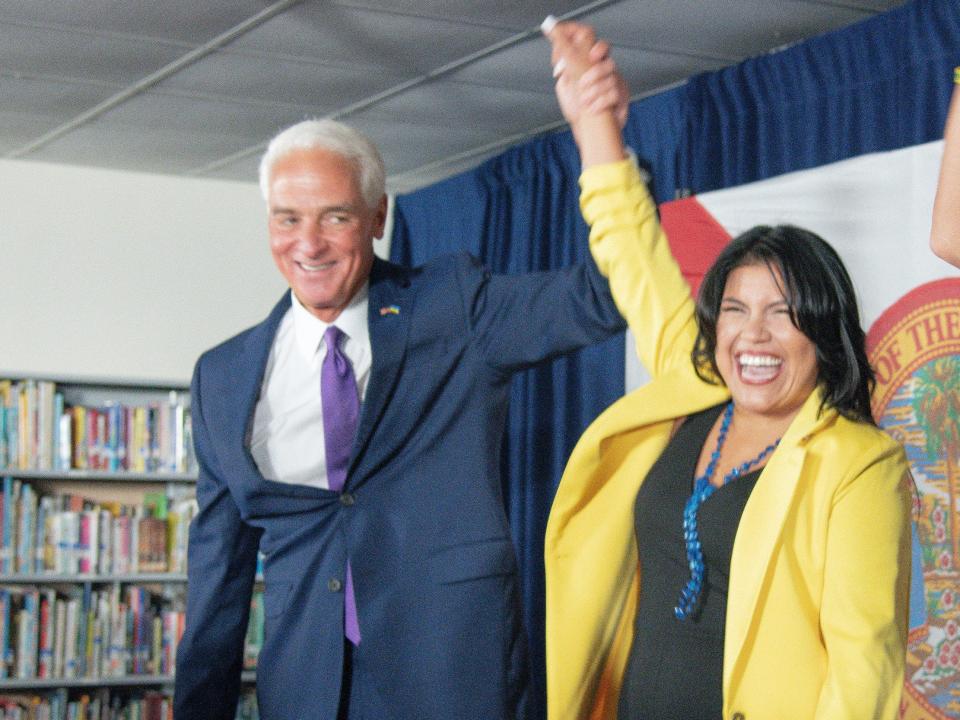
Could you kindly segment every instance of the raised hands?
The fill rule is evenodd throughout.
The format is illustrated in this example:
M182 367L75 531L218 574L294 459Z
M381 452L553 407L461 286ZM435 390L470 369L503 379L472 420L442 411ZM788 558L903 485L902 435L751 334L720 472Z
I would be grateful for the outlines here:
M626 84L609 55L609 45L603 41L597 41L593 29L587 25L568 21L558 23L551 18L544 21L542 28L552 47L551 59L556 80L556 91L561 110L570 124L576 141L580 149L583 166L623 159L624 155L621 132L626 120L629 97Z

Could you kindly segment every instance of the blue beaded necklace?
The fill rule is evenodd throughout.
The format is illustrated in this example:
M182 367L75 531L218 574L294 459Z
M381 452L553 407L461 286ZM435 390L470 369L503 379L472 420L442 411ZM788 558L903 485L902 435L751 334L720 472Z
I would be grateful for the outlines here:
M711 483L732 420L734 403L730 401L725 407L717 439L716 446L712 453L707 467L702 475L695 479L693 491L685 505L683 519L683 532L687 558L691 576L682 591L677 605L674 609L675 616L681 620L692 618L698 611L706 571L697 524L697 514L700 507L718 488ZM779 445L779 437L754 458L735 467L723 477L722 486L742 475L765 458Z

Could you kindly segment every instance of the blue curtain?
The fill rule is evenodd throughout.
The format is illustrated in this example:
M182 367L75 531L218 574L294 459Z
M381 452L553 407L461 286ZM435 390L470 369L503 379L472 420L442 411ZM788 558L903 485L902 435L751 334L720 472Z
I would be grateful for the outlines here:
M658 203L673 199L678 191L699 192L736 185L869 152L893 149L940 138L951 86L952 67L960 60L960 13L957 0L919 0L859 24L723 70L693 78L687 84L633 104L624 135L653 177L652 188ZM477 169L397 199L391 253L393 261L415 266L438 254L466 250L481 258L494 273L521 273L562 267L587 257L586 229L579 215L577 180L580 165L569 133L562 132L527 143L482 164ZM617 339L516 377L502 460L504 493L520 564L534 672L534 718L545 718L543 659L543 533L552 498L567 455L588 423L623 392L623 340Z
M753 59L717 72L696 76L686 84L685 125L678 149L678 186L696 193L739 185L872 152L888 151L941 138L950 93L952 69L960 59L960 4L955 0L919 0L834 33L823 35L773 54Z

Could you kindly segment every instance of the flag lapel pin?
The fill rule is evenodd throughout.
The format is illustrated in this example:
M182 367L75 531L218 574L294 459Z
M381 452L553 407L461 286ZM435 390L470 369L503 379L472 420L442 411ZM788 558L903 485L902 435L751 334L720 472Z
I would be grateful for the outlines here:
M398 305L392 304L380 308L379 312L381 316L392 315L400 315L400 309Z

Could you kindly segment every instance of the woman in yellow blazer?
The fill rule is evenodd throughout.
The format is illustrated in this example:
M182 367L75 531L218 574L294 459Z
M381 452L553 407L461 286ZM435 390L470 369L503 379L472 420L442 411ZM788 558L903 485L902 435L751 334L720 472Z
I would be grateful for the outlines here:
M546 536L547 686L550 720L723 717L727 720L892 719L897 718L904 668L910 560L910 481L903 449L874 425L868 402L873 375L868 365L852 286L839 258L820 238L795 228L757 228L732 242L705 278L697 308L657 222L655 208L609 117L566 112L583 158L581 210L591 227L591 250L635 336L638 352L653 380L615 403L588 428L571 455L552 508ZM689 648L677 667L668 647L659 647L640 626L671 630L692 627L717 604L724 608L719 620L719 660L710 664L706 629L703 661ZM750 475L754 477L728 527L712 528L730 535L729 566L711 565L705 527L698 527L712 506ZM577 94L583 26L563 24L549 34L559 67L558 94L565 112ZM696 472L679 478L655 468L696 422L704 429L688 465ZM684 556L691 566L672 571L683 578L668 606L643 592L663 584L657 552ZM680 484L685 507L638 503L652 482ZM644 538L653 548L638 556L636 513L656 528ZM725 598L714 580L727 573Z

